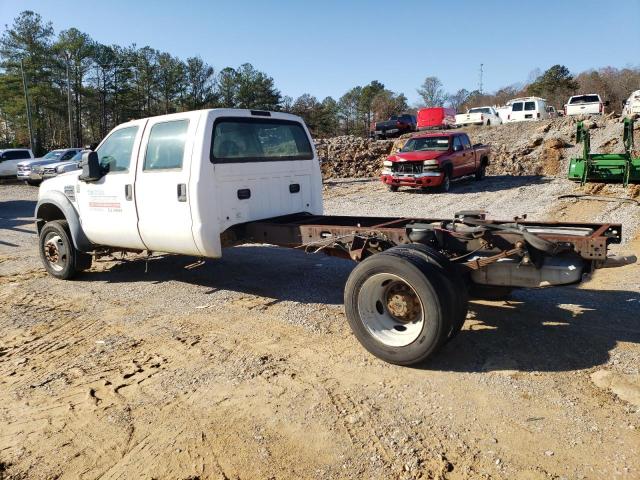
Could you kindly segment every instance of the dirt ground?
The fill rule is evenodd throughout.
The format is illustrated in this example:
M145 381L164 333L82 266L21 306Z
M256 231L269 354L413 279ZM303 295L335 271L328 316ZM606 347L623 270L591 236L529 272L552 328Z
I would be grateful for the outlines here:
M229 249L220 260L199 263L193 257L161 256L148 261L101 262L71 283L46 277L38 259L32 217L37 190L23 185L0 185L0 478L271 479L281 478L572 479L640 479L640 267L636 265L600 271L583 286L516 292L510 301L473 301L463 332L432 359L415 369L384 364L363 350L349 331L342 309L342 289L353 264L324 256L255 245ZM388 193L376 181L332 181L325 185L326 214L449 216L455 210L483 207L504 218L524 212L543 219L620 221L631 226L617 252L640 253L637 229L640 206L619 203L555 200L556 195L576 188L566 182L502 178L476 183L459 183L451 194Z

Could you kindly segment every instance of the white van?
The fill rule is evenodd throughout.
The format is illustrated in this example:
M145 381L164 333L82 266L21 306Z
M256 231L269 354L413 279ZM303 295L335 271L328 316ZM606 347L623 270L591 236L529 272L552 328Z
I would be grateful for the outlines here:
M622 112L624 116L640 115L640 90L635 90L624 103L623 112Z
M511 100L506 104L510 107L510 111L507 116L507 123L523 121L536 121L549 118L549 115L546 108L546 100L538 97L524 97Z

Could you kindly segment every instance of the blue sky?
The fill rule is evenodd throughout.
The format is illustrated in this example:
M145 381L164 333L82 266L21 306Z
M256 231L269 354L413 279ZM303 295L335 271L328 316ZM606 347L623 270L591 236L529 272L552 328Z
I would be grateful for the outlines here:
M418 100L416 89L427 75L440 77L447 91L478 88L480 62L484 64L484 86L487 91L525 80L533 69L543 70L556 63L564 64L573 72L604 66L640 66L640 0L595 1L591 0L569 1L438 1L340 1L246 0L222 1L188 0L176 1L112 0L99 2L90 0L0 0L0 30L24 9L34 10L53 23L56 31L74 26L88 33L96 40L108 44L150 46L183 58L198 55L217 69L249 62L272 76L282 93L294 97L308 92L321 99L329 95L337 98L351 87L379 80L392 90L405 93L412 103Z

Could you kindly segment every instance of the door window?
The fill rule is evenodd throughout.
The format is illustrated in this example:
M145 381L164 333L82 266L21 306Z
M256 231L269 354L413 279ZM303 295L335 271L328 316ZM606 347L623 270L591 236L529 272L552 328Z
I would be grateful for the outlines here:
M523 103L521 102L517 102L512 105L512 111L516 112L517 111L522 111L523 109Z
M169 122L157 123L151 128L144 161L144 171L153 170L181 169L182 167L187 131L189 123L187 119Z
M96 151L98 155L101 166L107 169L107 172L112 172L127 171L130 165L133 147L138 129L137 125L120 129L111 134Z
M531 111L536 110L536 102L534 101L529 101L524 103L524 110L527 111Z
M60 157L60 161L64 161L69 160L76 154L76 151L69 151Z
M454 139L453 143L453 147L454 151L460 151L463 149L463 145L460 136L456 136Z
M464 148L465 149L470 149L471 147L470 141L468 137L468 135L464 134L461 137L461 141Z

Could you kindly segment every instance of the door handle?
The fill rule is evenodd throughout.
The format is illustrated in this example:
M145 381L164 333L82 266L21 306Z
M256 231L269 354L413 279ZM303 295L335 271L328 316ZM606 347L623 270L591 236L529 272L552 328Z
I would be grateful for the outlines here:
M132 199L132 185L130 184L125 184L125 198L127 201L131 201Z
M187 191L186 184L180 183L182 184L177 184L177 198L179 202L186 202L187 198Z

